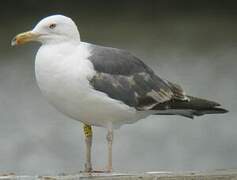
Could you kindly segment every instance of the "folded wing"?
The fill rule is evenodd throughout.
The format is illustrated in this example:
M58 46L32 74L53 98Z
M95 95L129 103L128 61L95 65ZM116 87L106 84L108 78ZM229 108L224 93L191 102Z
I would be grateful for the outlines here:
M184 92L180 86L167 81L163 80L159 77L146 65L139 59L128 52L123 50L93 45L91 45L91 54L92 54L89 58L93 64L96 71L96 75L91 79L90 78L90 83L93 88L106 94L112 98L120 101L139 110L147 110L151 109L159 104L170 101L173 99L178 99L182 101L188 100Z

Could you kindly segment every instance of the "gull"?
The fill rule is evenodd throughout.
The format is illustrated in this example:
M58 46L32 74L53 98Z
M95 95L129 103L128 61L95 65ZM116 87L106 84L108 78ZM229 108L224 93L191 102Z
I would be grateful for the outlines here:
M38 85L43 94L56 109L71 118L82 122L84 131L86 147L86 153L85 172L93 172L91 161L92 135L93 137L92 126L97 126L107 128L108 162L106 172L112 172L112 154L113 130L118 129L121 125L133 123L152 115L178 115L190 118L207 114L226 113L227 110L217 107L221 105L215 102L191 96L186 94L180 85L163 79L156 75L154 71L141 60L127 51L115 48L100 46L80 41L80 35L77 26L71 18L61 15L53 15L43 19L31 30L17 35L12 41L12 46L26 43L32 41L39 41L41 45L36 55L35 62L35 74Z

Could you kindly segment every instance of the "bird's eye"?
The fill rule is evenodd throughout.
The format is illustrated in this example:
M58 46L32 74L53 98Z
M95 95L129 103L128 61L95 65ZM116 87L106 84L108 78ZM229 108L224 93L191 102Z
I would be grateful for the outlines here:
M50 29L54 29L56 26L56 24L52 23L54 24L50 24L49 27Z

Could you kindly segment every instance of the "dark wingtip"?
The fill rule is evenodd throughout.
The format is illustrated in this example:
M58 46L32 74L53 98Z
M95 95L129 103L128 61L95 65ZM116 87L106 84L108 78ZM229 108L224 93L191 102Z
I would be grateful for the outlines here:
M229 111L230 110L222 109L221 108L223 114L224 113L228 113Z
M225 109L221 108L215 108L216 113L228 113L229 111Z

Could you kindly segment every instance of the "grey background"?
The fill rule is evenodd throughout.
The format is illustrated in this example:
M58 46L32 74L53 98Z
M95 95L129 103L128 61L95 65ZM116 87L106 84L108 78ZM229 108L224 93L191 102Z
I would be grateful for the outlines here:
M126 125L115 132L114 151L114 170L119 171L193 170L204 170L237 167L237 147L236 114L237 100L236 92L237 84L236 80L237 34L237 5L231 1L148 1L91 1L49 1L23 0L1 2L0 11L0 120L0 172L13 172L23 174L36 174L71 173L84 169L84 141L81 123L70 119L57 112L46 100L41 94L36 84L34 74L34 57L40 44L34 43L14 48L10 47L11 38L16 34L31 29L42 18L49 15L59 13L69 16L78 24L82 40L88 42L126 49L134 53L148 64L162 77L175 82L181 84L188 94L218 101L231 112L224 115L213 115L205 116L192 120L176 116L151 116L132 125ZM99 169L105 167L106 161L106 151L105 130L100 128L94 128L93 162L95 168Z

